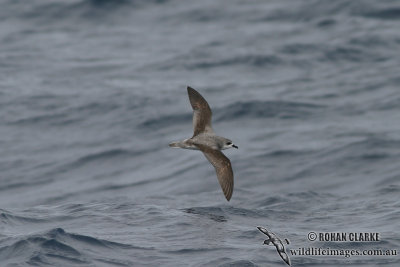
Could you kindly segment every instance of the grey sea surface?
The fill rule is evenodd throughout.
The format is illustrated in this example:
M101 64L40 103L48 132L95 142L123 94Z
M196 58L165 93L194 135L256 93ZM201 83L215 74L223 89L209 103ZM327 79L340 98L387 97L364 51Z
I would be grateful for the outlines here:
M168 1L42 0L28 1L0 0L0 266L286 266L273 246L262 245L266 237L256 227L261 225L291 243L285 246L293 266L400 266L400 256L339 256L292 255L289 249L326 248L344 250L400 250L400 3L396 1L280 1L211 1ZM235 186L231 202L225 201L213 168L199 151L170 149L168 143L192 136L192 113L186 90L188 85L199 91L208 101L213 111L213 127L218 134L233 140L240 149L223 151L231 160L235 176ZM380 242L325 242L308 240L309 232L379 233Z

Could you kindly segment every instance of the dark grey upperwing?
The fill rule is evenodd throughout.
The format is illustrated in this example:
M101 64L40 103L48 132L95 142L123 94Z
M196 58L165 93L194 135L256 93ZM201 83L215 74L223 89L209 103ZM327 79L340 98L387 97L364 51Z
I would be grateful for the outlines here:
M291 265L290 259L285 251L282 252L278 250L278 249L277 247L277 251L280 256L284 262L288 264L290 267Z
M196 145L204 154L205 156L214 167L216 172L219 183L225 196L228 201L230 200L233 192L234 182L233 176L234 177L230 160L219 150L215 150L207 146L203 145Z
M260 226L256 227L263 233L269 237L270 239L272 237L270 233L266 228L262 227L258 227Z
M194 89L188 86L187 89L189 98L193 111L193 124L194 132L193 137L203 132L212 132L211 121L212 113L210 108L206 100Z

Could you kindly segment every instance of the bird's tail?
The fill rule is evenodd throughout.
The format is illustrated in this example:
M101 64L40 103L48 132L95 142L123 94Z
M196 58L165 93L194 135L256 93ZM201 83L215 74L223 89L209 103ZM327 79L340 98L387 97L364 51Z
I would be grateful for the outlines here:
M169 144L170 147L177 148L182 148L182 146L181 142L173 142Z

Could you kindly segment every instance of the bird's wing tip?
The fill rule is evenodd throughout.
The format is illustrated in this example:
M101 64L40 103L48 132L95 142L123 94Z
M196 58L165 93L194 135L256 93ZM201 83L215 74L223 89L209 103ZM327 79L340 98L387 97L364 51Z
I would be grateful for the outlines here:
M257 227L262 233L267 234L267 229L263 227L257 226Z

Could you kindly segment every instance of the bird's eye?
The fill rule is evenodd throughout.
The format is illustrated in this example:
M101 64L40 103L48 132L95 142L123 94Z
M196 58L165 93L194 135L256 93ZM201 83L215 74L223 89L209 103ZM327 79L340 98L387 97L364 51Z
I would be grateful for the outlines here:
M226 145L231 145L233 143L231 142L227 142Z

